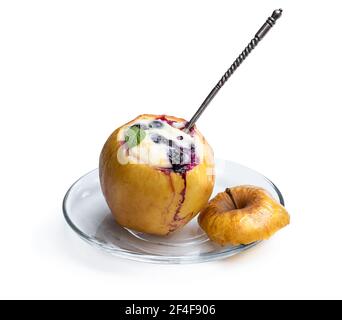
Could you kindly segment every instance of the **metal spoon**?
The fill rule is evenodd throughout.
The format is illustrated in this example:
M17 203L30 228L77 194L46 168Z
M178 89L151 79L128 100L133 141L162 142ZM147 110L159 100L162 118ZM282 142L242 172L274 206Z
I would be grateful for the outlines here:
M266 21L256 34L254 38L250 42L247 46L234 62L231 66L212 90L206 98L198 110L187 124L185 128L186 133L187 131L188 133L205 110L209 104L219 91L226 82L236 70L249 54L257 45L261 40L275 24L277 20L281 17L282 13L282 9L276 9L272 14Z

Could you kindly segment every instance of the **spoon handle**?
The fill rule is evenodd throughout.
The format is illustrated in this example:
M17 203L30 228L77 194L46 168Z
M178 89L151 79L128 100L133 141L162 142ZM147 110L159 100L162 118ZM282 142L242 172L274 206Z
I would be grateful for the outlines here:
M253 38L247 46L237 58L220 80L205 99L202 104L198 110L192 118L187 124L185 130L188 132L195 124L199 118L205 110L209 104L226 82L251 52L268 32L275 24L277 20L281 17L282 13L282 9L276 9L272 14L266 21Z

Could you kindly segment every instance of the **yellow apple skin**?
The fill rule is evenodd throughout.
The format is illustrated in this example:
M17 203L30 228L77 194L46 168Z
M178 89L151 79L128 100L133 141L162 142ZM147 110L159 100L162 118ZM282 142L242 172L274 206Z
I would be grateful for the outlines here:
M261 188L253 186L240 186L229 189L230 197L227 192L220 193L213 199L209 203L197 218L201 227L212 241L223 246L230 245L249 244L256 241L268 239L276 232L290 223L290 217L285 208L273 199L271 195L265 190Z
M161 116L151 115L142 115L122 127L114 131L105 144L101 153L99 166L101 187L108 205L115 219L122 226L137 231L155 235L167 235L182 227L197 215L208 202L213 190L215 178L213 171L213 151L199 131L195 127L195 133L203 141L204 155L202 162L184 175L173 172L169 173L154 167L144 164L127 164L123 165L118 161L117 154L119 149L122 145L118 138L118 134L123 127L129 126L137 120L144 119L155 119ZM169 116L164 116L169 120L179 122L184 122L186 120Z

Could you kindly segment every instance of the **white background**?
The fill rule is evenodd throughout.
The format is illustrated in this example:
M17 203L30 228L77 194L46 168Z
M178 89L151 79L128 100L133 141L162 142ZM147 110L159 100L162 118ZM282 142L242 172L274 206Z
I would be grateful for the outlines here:
M342 213L341 92L341 39L342 25L340 1L278 1L273 0L227 1L174 0L81 1L0 1L0 135L1 139L0 266L0 298L122 298L170 299L309 298L342 298L341 255ZM214 100L198 125L219 156L241 163L263 173L277 184L283 193L292 219L291 225L254 249L224 261L194 265L153 265L121 260L96 250L79 240L67 226L62 217L61 204L65 191L79 177L97 166L99 153L106 138L115 128L142 113L163 113L190 118L210 90L274 9L284 8L283 16Z

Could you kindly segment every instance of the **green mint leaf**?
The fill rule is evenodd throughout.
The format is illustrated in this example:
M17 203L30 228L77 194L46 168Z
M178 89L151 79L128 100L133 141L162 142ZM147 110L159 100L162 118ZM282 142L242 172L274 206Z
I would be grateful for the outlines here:
M127 131L125 135L125 141L130 149L140 144L146 136L146 132L137 126L131 126Z

